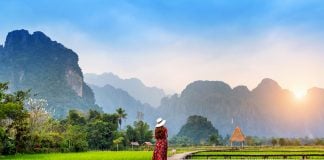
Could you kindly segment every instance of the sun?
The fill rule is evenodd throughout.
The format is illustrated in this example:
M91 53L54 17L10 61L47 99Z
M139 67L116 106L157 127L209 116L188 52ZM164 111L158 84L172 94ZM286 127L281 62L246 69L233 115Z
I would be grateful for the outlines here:
M303 90L297 90L293 91L294 94L296 99L298 100L302 100L307 94L307 91Z

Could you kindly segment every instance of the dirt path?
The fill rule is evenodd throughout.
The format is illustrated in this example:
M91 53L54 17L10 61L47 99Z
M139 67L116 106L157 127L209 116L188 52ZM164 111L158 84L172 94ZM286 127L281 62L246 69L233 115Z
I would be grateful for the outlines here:
M168 160L184 160L187 155L197 152L195 151L193 152L187 152L179 154L176 154L170 157L168 157Z

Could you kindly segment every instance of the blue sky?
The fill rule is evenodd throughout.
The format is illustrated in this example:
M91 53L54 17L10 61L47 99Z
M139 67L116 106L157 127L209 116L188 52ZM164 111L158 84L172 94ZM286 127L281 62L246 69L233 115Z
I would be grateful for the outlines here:
M324 65L320 60L324 58L323 50L324 20L324 1L318 0L127 0L59 0L55 1L45 0L12 0L8 1L0 0L0 43L3 44L6 35L9 31L23 28L33 32L38 30L42 31L53 39L76 51L80 58L80 64L84 72L100 73L105 72L113 72L125 78L132 77L138 77L147 85L160 87L169 92L179 92L189 83L195 80L222 80L234 87L241 84L246 85L252 90L263 78L268 77L276 80L285 88L296 90L303 90L315 86L324 87L324 76L322 76Z

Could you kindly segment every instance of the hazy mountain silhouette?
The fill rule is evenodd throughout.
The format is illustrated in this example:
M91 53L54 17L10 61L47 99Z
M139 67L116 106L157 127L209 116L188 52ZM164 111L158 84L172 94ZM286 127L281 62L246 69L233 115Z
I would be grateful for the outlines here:
M91 109L100 109L95 103L94 95L91 89L87 86L83 80L83 75L78 63L78 55L71 50L66 48L61 44L55 41L53 41L43 33L38 31L31 34L26 30L16 30L9 33L6 38L5 45L0 47L0 82L10 81L10 91L33 89L32 90L32 94L38 94L33 98L43 98L48 100L48 111L56 117L62 117L67 113L69 109L75 108L84 111Z
M281 88L278 83L273 80L266 78L254 89L251 91L245 86L239 86L232 89L228 84L220 81L197 81L190 84L184 89L180 95L176 94L170 97L163 98L159 110L169 122L170 134L176 134L185 122L186 118L190 115L200 115L208 118L219 131L223 134L230 134L238 124L247 135L292 137L299 136L319 136L324 134L324 130L319 126L324 120L323 116L324 114L324 89L317 88L313 88L308 91L308 95L304 101L298 101L290 91Z
M104 73L100 75L89 73L85 75L85 81L90 84L93 84L97 86L104 86L108 84L116 88L118 88L122 89L126 91L133 97L138 100L139 100L144 103L147 103L154 107L156 107L160 105L160 101L165 95L164 91L161 89L154 87L148 87L143 84L139 79L134 78L126 79L122 79L112 73Z
M127 116L126 124L134 124L132 123L140 117L137 117L138 113L138 112L142 112L144 115L142 120L148 122L152 127L154 123L156 116L156 111L153 107L148 104L142 104L142 103L131 96L125 91L121 89L118 89L110 85L106 85L102 87L99 87L94 85L90 85L90 86L93 90L95 94L96 103L102 107L105 112L111 113L115 112L117 108L121 107L122 108L126 110Z

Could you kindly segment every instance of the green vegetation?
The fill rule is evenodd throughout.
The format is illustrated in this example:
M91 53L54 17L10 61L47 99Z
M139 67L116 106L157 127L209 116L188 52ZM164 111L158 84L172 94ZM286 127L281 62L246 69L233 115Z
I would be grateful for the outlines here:
M90 110L87 114L76 110L70 110L66 118L59 120L53 119L46 110L47 101L42 99L32 99L28 98L28 92L19 91L12 94L5 93L8 89L8 83L0 83L0 153L6 155L20 153L38 153L61 152L80 152L90 150L122 150L129 146L130 142L136 141L141 144L147 141L152 143L152 133L148 124L142 121L135 122L133 126L127 126L127 131L117 129L121 118L126 118L127 115L123 109L117 109L116 113L109 114L107 113L101 113L95 110Z
M117 111L118 119L118 123L121 130L122 119L125 119L127 116L127 114L126 114L124 109L120 108L117 108L116 113Z
M110 151L91 151L93 152L72 153L59 153L39 154L21 154L9 156L0 156L0 159L18 159L22 160L27 159L58 160L70 160L74 159L81 160L101 160L105 159L124 160L146 160L151 159L152 155L152 151L120 151L116 152Z
M189 146L194 144L194 143L191 138L190 138L186 136L176 136L172 137L169 141L169 142L171 145L175 145L184 147Z
M16 152L16 151L20 151L27 150L28 146L26 142L29 138L28 122L26 120L28 116L27 110L23 108L24 101L28 94L28 92L19 91L12 94L5 93L8 89L8 83L0 83L0 124L1 122L0 128L0 132L1 144L0 148L2 154L12 154Z
M129 142L138 142L139 144L143 144L145 142L151 142L151 141L153 137L153 131L149 129L149 125L146 123L142 121L137 121L139 122L134 122L134 127L133 127L129 125L127 127L126 134Z
M12 93L8 93L8 83L0 83L0 152L1 154L0 159L104 159L150 159L153 151L139 151L142 150L152 150L152 147L137 147L131 148L137 151L124 151L131 149L130 142L137 142L141 145L145 142L152 142L153 133L148 124L142 121L135 122L132 126L128 125L125 130L120 129L122 119L127 117L126 111L119 107L114 114L102 113L95 110L90 110L86 113L76 110L70 110L66 118L58 120L52 118L46 110L47 105L47 101L43 99L33 99L29 98L29 92L19 91ZM245 143L249 146L255 146L245 148L242 150L233 150L228 147L212 147L217 146L225 145L229 137L223 138L218 134L218 132L206 118L194 115L189 117L186 125L184 125L178 136L174 137L170 139L169 155L191 151L202 151L193 155L193 158L222 158L226 157L237 158L247 157L252 158L302 158L302 156L309 158L324 158L324 148L318 147L310 147L307 145L322 145L324 140L319 138L315 139L303 138L264 138L247 136ZM84 152L82 153L58 153L60 152ZM202 144L210 146L198 146ZM259 147L265 145L269 147ZM299 147L291 147L289 146L301 146ZM88 150L98 150L88 152ZM116 150L120 152L111 152ZM176 149L176 152L171 150Z

